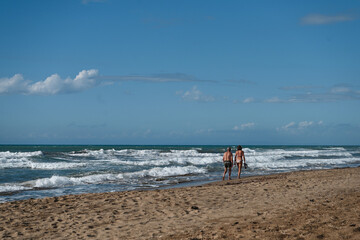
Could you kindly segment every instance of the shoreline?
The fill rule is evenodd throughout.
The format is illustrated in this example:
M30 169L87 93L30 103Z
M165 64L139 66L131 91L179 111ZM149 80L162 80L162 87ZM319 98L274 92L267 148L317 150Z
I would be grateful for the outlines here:
M190 146L186 147L176 146L163 147L159 146L135 146L131 147L121 146L96 147L92 146L59 146L55 145L50 147L43 146L29 147L3 147L0 153L1 160L4 164L0 166L3 177L0 186L0 203L35 198L56 197L71 194L96 193L148 189L176 188L180 186L190 186L221 180L223 165L220 159L223 152L222 147L206 146ZM360 147L328 147L324 146L308 147L283 146L273 147L249 146L245 150L250 164L248 169L243 172L242 177L273 174L290 171L317 169L326 169L338 167L359 167L360 153ZM236 169L233 170L233 178L236 178Z
M150 190L137 190L120 192L92 193L15 201L0 203L0 237L4 239L32 238L41 239L187 239L223 239L253 238L268 239L280 238L311 239L356 239L360 237L360 167L319 170L310 170L246 177L239 179L211 182L200 185Z
M108 193L118 193L122 192L143 191L150 191L170 189L194 187L205 185L213 183L222 182L221 177L222 172L218 174L220 177L216 180L214 179L210 180L193 180L176 183L158 187L146 188L140 188L128 190L116 191L92 192L83 193L77 194L67 194L56 196L51 196L37 197L35 198L31 197L24 199L15 200L11 200L0 202L0 204L17 201L22 201L39 199L61 197L75 195L97 194ZM339 169L354 168L358 167L342 167L340 168L316 169L301 170L289 171L274 173L268 173L256 175L245 175L243 171L241 179L257 177L286 174L296 172L319 171L326 170ZM0 192L0 196L9 196L14 195L21 192L44 190L52 190L56 188L49 188L41 187L38 188L8 192ZM233 172L232 175L231 181L237 180L237 173ZM228 181L227 179L228 175L226 175L224 181Z

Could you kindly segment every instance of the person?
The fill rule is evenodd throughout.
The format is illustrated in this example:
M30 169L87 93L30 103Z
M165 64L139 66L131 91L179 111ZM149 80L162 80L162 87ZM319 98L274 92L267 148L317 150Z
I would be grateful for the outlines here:
M231 169L233 165L233 156L231 150L231 149L232 148L228 147L226 152L224 153L223 160L224 166L225 168L223 176L223 181L225 178L226 173L229 169L229 175L228 179L231 180Z
M238 168L238 179L240 179L240 177L243 161L244 163L244 165L246 169L246 165L244 151L242 151L242 146L239 145L237 148L237 150L235 154L235 158L234 161L236 161L236 164Z

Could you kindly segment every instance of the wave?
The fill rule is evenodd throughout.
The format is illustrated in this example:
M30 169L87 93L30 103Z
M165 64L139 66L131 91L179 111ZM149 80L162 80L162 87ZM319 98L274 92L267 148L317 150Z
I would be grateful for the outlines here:
M163 152L158 149L141 150L131 149L116 150L112 149L106 150L102 149L98 150L88 150L86 149L81 151L68 153L69 156L76 157L92 157L96 160L112 160L117 159L122 160L127 157L131 157L131 161L135 159L136 160L153 161L154 165L159 165L155 160L163 161L167 160L171 162L182 164L182 163L201 164L210 164L215 162L222 158L222 153L209 153L199 152L199 149L179 150L171 150L168 152ZM314 158L337 157L352 157L352 154L342 147L331 147L323 149L295 149L291 150L277 149L256 149L244 148L245 156L250 158L263 157L267 157L274 160L280 160L288 158L294 158L298 157L302 158L309 157ZM150 165L146 163L134 163L140 165ZM125 164L132 164L128 161L125 161ZM161 163L166 165L165 162Z
M17 199L25 199L31 197L37 197L52 196L62 194L72 194L103 191L120 191L141 188L154 188L171 184L176 184L183 181L212 180L222 175L223 168L222 159L224 149L218 146L201 148L191 147L148 147L142 148L129 146L124 149L93 147L84 146L80 148L76 147L42 148L36 148L43 151L36 151L30 152L28 148L14 148L14 152L3 150L0 154L0 175L3 176L0 186L0 202ZM360 166L360 147L295 147L243 147L249 168L243 173L248 176L254 175L304 170ZM25 169L19 179L14 177L21 168ZM59 171L63 169L73 169L70 171ZM22 149L27 152L16 152ZM79 152L74 149L81 149Z
M42 151L30 152L0 152L0 169L9 168L24 168L49 170L64 169L75 169L89 166L96 167L106 164L120 166L148 166L159 167L185 165L199 166L210 165L218 163L221 165L222 157L222 153L209 153L199 152L199 149L192 148L187 150L176 150L172 149L165 152L158 149L147 149L143 150L133 149L124 149L120 150L110 149L106 150L102 149L96 150L90 150L86 149L79 151L74 151L66 153L62 152L51 155L51 158L56 161L47 162L43 161L34 161L33 157L44 155ZM306 165L307 159L318 159L319 163L326 159L330 159L344 158L353 159L353 155L342 147L328 147L330 148L316 149L295 148L289 149L261 149L257 148L253 149L248 148L244 148L245 156L248 162L252 162L259 166L263 164L266 168L268 165L272 169L280 165L293 165L297 162L300 162L297 166L301 167ZM45 160L48 160L49 155L45 153Z
M84 149L84 150L67 153L67 155L71 156L86 157L96 157L108 155L113 156L147 156L145 157L152 156L165 156L172 155L191 156L210 155L213 153L200 153L198 152L202 149L200 147L199 149L181 150L171 150L168 152L162 152L161 150L157 149L138 150L134 149L126 149L120 150L110 149L106 150L102 149L98 150L92 150Z
M69 169L78 168L86 166L86 164L84 163L79 163L59 162L46 162L48 163L42 162L33 162L25 158L21 158L19 159L10 159L0 160L0 169L5 169L24 168L37 169L52 170L65 169Z
M5 192L14 192L27 190L31 190L33 188L29 187L26 187L21 185L13 184L6 184L4 185L0 185L0 192L4 193Z
M253 158L268 158L274 160L281 160L289 158L326 158L347 157L351 158L353 155L344 149L342 148L330 148L332 149L322 150L308 150L304 149L290 150L279 149L263 150L259 151L248 149L244 151L246 156Z
M202 174L207 172L207 170L203 168L199 168L194 166L189 166L183 167L178 166L174 167L163 167L165 168L156 167L148 170L144 170L130 174L131 177L148 177L146 176L153 177L162 177L179 176L191 174Z
M89 157L102 158L108 156L149 156L158 154L161 151L156 149L148 150L142 150L126 149L120 150L110 149L106 150L102 149L98 150L92 150L84 149L84 150L67 153L67 155L75 157Z
M6 151L4 152L0 152L0 159L22 158L38 156L44 155L42 151L26 152L14 152Z
M113 174L96 174L85 176L79 177L57 176L55 175L49 178L44 178L25 182L17 184L12 184L0 185L0 192L10 192L14 191L27 190L39 188L55 188L87 184L97 184L113 182L126 181L137 178L136 179L149 177L153 178L160 177L164 177L181 176L191 174L202 174L207 172L206 169L193 166L179 167L165 167L163 168L157 167L146 170L141 170L141 171Z
M360 158L345 158L323 159L311 159L313 158L305 159L290 160L282 161L274 161L264 158L258 158L254 161L247 161L248 165L253 169L272 170L286 169L290 170L307 168L309 169L313 167L324 166L338 165L359 162Z
M221 154L213 153L199 153L197 149L185 150L170 150L170 152L162 152L156 149L146 150L135 150L131 149L117 150L112 149L110 150L89 150L85 149L85 150L78 152L72 152L67 155L74 157L82 157L80 158L94 157L93 162L100 161L109 161L115 164L133 165L142 166L164 166L174 164L187 164L200 165L211 164L217 162L221 159Z

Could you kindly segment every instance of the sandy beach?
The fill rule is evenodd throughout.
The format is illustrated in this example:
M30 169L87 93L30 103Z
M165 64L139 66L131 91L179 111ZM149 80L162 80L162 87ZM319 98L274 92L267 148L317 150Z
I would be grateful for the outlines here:
M7 239L360 239L360 167L340 169L296 172L272 175L243 178L239 180L221 181L200 186L146 191L135 191L94 194L72 195L59 197L9 202L0 204L0 239Z

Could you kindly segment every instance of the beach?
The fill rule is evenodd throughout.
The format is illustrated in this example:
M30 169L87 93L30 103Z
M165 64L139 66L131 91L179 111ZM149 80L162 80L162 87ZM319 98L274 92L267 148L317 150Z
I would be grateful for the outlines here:
M95 193L13 201L0 204L0 239L7 239L360 239L360 167L354 168L302 171L260 176L245 177L239 180L220 181L198 186L157 190L116 192L110 193Z

